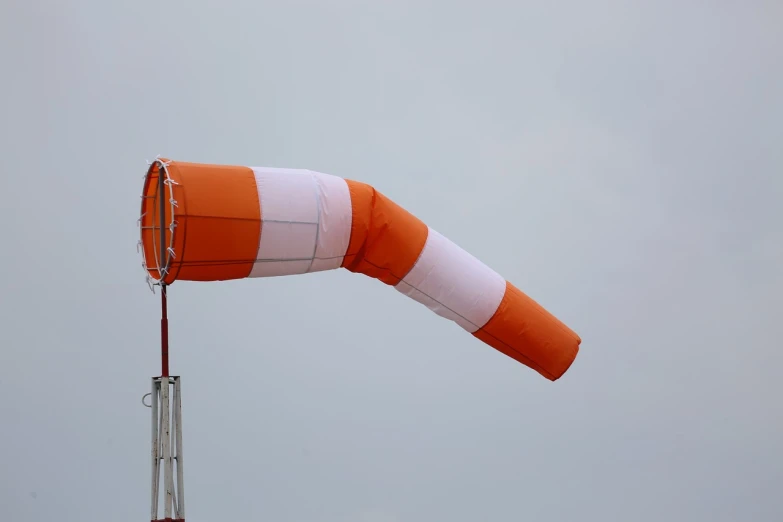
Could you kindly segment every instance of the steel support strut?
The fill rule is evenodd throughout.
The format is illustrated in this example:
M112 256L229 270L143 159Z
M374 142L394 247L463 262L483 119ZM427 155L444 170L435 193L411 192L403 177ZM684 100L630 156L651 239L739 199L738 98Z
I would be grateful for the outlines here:
M184 522L185 516L182 440L181 385L179 376L152 377L151 405L152 415L152 474L151 521ZM159 505L163 500L163 518L158 518L160 510ZM160 483L162 465L163 469L163 488Z

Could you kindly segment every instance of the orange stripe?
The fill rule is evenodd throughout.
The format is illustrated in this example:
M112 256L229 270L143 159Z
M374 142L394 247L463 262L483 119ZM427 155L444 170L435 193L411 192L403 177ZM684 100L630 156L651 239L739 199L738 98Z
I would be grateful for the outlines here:
M507 281L505 294L496 312L486 325L472 335L508 356L533 369L552 381L556 380L564 374L573 362L577 354L581 340L579 336L536 302Z
M247 277L256 261L261 230L261 212L254 172L250 168L189 163L173 162L168 167L171 178L179 184L174 186L174 198L178 204L176 209L175 254L166 282L171 283L175 280L207 281L236 279ZM148 266L153 266L151 235L147 234L143 239ZM156 182L144 188L147 193L156 192ZM153 269L152 275L158 277Z
M421 252L427 239L428 229L423 222L367 184L346 179L350 193L352 206L352 217L351 238L342 266L353 272L360 273L376 278L389 285L395 285L410 271Z

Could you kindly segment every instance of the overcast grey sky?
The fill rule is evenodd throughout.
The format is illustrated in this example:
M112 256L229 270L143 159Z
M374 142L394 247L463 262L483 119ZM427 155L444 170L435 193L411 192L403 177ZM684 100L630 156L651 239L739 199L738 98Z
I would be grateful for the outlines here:
M172 371L183 376L186 489L189 521L364 522L783 521L783 425L780 324L783 308L783 145L783 3L777 1L515 2L342 1L230 2L6 0L0 8L0 161L4 247L0 271L0 520L22 521L148 520L150 412L139 403L158 367L158 300L146 287L136 248L139 195L147 160L159 154L184 161L307 168L371 183L530 294L583 336L582 351L566 376L553 384L379 282L343 270L284 278L206 284L178 283L171 288Z

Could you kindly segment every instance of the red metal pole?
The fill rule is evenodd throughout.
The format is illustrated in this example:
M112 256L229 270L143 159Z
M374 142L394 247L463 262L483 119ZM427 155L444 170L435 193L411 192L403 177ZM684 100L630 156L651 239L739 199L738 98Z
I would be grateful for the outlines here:
M161 283L161 299L162 307L161 330L161 349L162 377L169 377L169 356L168 329L167 306L167 285Z
M165 205L165 191L164 168L161 164L158 170L158 190L159 212L159 228L160 250L159 270L161 294L162 315L161 322L161 354L162 370L161 377L169 377L168 334L167 303L167 286L164 281L165 277L164 268L166 264Z

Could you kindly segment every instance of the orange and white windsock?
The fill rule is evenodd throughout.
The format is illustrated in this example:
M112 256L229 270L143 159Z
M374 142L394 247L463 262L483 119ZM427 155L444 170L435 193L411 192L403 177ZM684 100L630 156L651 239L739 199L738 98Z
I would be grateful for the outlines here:
M441 316L451 320L488 345L554 381L563 375L576 357L581 340L576 333L492 269L367 184L311 170L198 164L156 159L147 172L142 196L141 239L146 270L153 282L170 284L177 280L212 281L289 275L343 268L381 280ZM160 200L161 180L164 191ZM165 232L160 238L160 224Z

